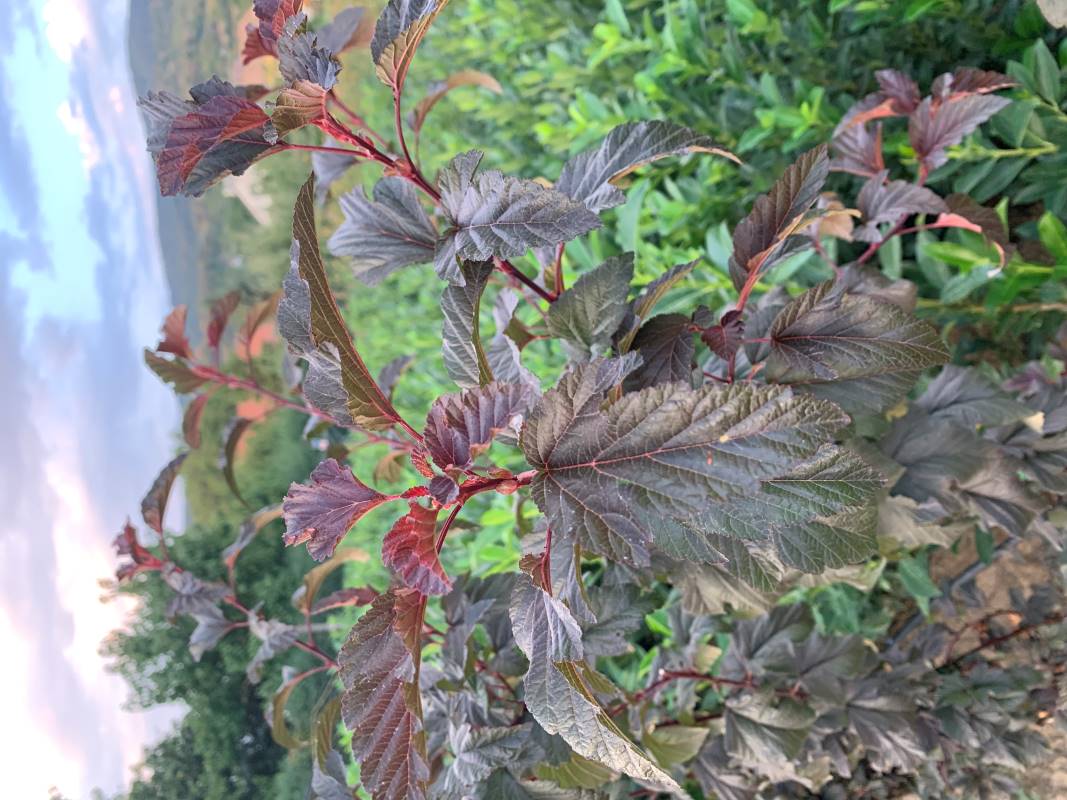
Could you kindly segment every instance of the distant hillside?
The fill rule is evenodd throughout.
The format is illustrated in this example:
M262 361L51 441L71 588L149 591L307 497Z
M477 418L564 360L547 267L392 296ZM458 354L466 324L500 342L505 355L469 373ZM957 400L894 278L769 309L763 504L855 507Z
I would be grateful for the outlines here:
M133 78L139 96L151 89L165 89L183 96L189 86L214 74L226 77L239 46L237 39L238 21L248 4L242 0L130 0L128 53ZM190 309L190 331L195 332L199 327L197 320L205 302L218 293L217 276L221 268L217 254L225 233L224 199L213 191L204 198L193 200L186 198L158 198L157 209L159 231L168 280L175 303L186 303Z

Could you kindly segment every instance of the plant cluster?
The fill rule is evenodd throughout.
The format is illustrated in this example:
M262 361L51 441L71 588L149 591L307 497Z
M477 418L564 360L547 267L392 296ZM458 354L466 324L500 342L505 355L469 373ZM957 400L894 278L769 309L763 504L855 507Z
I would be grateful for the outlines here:
M1067 405L1062 374L1031 364L1001 387L977 370L946 366L950 353L935 329L915 316L915 287L872 270L869 260L907 235L953 228L987 238L1005 265L1011 247L997 238L987 210L963 195L942 198L923 184L947 151L1007 103L995 93L1013 82L1005 75L963 68L936 79L927 98L900 72L880 72L881 91L859 103L827 146L803 152L734 229L728 270L736 296L726 308L655 312L695 263L674 265L649 284L633 287L634 254L617 255L568 282L567 244L602 226L601 212L625 203L625 177L654 161L693 154L737 158L706 136L670 121L628 122L568 161L552 185L483 168L477 149L454 156L431 181L407 147L405 131L422 129L433 97L404 122L403 88L418 45L445 1L391 0L378 20L370 49L377 75L393 95L394 142L372 130L334 94L341 52L354 36L360 14L348 11L315 33L295 0L257 0L245 58L276 57L286 86L264 106L264 90L213 80L192 88L190 101L155 92L142 101L163 194L195 194L267 156L298 149L316 153L318 174L362 160L385 168L370 196L358 189L340 199L346 219L329 243L367 285L415 264L431 264L443 283L441 345L445 369L461 391L437 398L418 427L398 412L392 397L404 360L372 376L343 320L319 248L314 175L296 196L289 269L280 296L251 310L238 338L247 344L274 313L291 357L287 394L268 390L252 369L223 370L221 353L236 294L216 303L199 354L186 335L184 308L170 314L148 365L189 400L183 432L191 448L199 445L199 418L218 387L243 390L304 413L329 443L327 456L281 503L252 514L222 557L229 580L215 581L188 572L170 556L162 518L183 454L164 469L141 505L151 542L128 524L117 539L120 580L157 572L174 592L168 614L197 620L189 645L197 659L239 627L261 642L246 671L254 683L268 660L298 649L319 661L280 685L270 715L276 741L313 752L312 797L352 797L351 778L374 800L410 798L778 797L972 793L1002 786L1043 751L1035 723L1055 713L1064 658L1064 596L1058 582L1013 594L1011 607L955 627L922 623L940 592L924 571L929 547L971 538L993 545L1035 531L1058 543L1054 512L1067 488ZM811 587L878 579L889 558L915 603L894 635L875 642L836 630L799 598ZM240 554L268 523L284 517L284 541L319 561L293 596L298 622L268 616L235 589ZM473 573L449 569L451 544L463 535L463 508L486 495L514 504L520 570ZM363 552L340 544L361 519L394 508L380 551L393 582L384 592L357 585L319 596L329 574ZM794 297L763 284L770 271L803 248L815 248L835 277ZM876 120L906 114L919 169L913 182L889 178ZM408 462L420 479L398 492L381 492L356 476L346 457L367 441L390 449L375 471L396 478ZM285 714L291 693L310 679L323 682L314 718L296 732ZM337 653L322 643L323 616L364 608ZM866 177L852 205L822 189L834 167ZM562 369L535 376L522 359L532 346L551 347ZM248 422L238 421L227 434L225 472L236 494L232 461ZM305 127L319 128L333 143L296 144L292 134ZM339 719L348 731L353 767L333 748ZM913 402L907 399L928 369L940 370ZM963 579L967 602L981 607L980 590Z

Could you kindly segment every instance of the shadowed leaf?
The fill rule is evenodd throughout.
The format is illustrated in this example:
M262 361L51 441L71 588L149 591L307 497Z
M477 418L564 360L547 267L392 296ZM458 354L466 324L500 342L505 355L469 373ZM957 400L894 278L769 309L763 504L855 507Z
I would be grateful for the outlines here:
M445 369L451 379L462 388L469 389L488 384L494 378L480 337L479 326L479 315L481 299L493 269L492 262L466 262L456 269L460 274L461 280L446 287L441 297L441 307L443 316L442 339L442 351Z
M418 103L412 112L410 121L412 129L418 134L422 127L428 114L437 103L449 92L454 89L466 86L480 86L496 94L501 94L503 90L499 83L490 74L472 69L465 69L452 74L446 80L437 82L431 85L427 95Z
M193 449L199 448L201 441L200 424L203 412L210 398L209 392L196 396L187 406L183 414L182 428L185 441Z
M523 417L536 399L528 387L512 384L491 383L487 386L441 397L432 406L423 435L427 447L436 464L443 470L468 468L479 454L486 450L494 438L510 438L513 443L517 439Z
M1009 99L990 95L972 94L935 107L931 98L926 98L911 116L909 122L909 140L917 157L928 171L945 164L948 159L946 149L961 142L964 137L1011 102Z
M629 310L626 302L634 268L634 257L631 252L609 259L593 270L584 274L549 307L547 321L549 333L554 337L562 339L576 359L585 360L598 354L609 345L613 336Z
M915 214L944 213L949 210L944 201L931 190L906 181L898 180L886 182L888 171L883 170L869 179L860 190L857 199L857 206L863 216L864 225L854 231L853 236L858 240L872 242L881 241L883 235L876 226L887 222L896 223L905 217Z
M371 45L371 53L378 78L398 94L402 88L411 62L420 43L436 16L442 11L448 0L390 0L377 21Z
M141 502L142 517L147 525L159 534L163 534L163 521L167 504L173 484L179 473L186 457L187 453L182 453L169 462L157 476L152 486Z
M248 506L240 492L234 471L237 452L242 438L253 424L254 420L235 416L227 425L223 433L224 446L219 461L227 484L233 494L243 505Z
M419 202L416 191L408 181L395 177L381 179L373 189L373 201L367 198L361 186L339 199L345 220L330 238L328 246L332 255L350 258L355 276L372 287L391 273L405 266L433 262L437 231Z
M254 0L253 8L259 24L249 24L246 29L246 40L243 50L243 63L247 64L262 56L277 56L277 43L284 30L286 21L301 11L303 0Z
M180 358L188 359L192 358L192 351L186 333L187 306L183 305L178 305L165 318L162 328L163 338L155 348L158 353L170 353Z

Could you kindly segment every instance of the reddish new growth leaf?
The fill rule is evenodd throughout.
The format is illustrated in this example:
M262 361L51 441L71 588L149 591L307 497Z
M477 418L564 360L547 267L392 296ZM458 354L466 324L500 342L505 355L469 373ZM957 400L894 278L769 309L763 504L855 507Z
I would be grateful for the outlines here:
M176 457L160 472L149 491L143 499L141 506L143 519L147 525L158 533L162 535L163 529L162 525L166 507L173 483L177 476L188 453L182 453Z
M179 357L188 359L192 357L192 352L189 341L185 333L187 314L187 306L179 305L172 310L165 319L162 328L163 338L157 346L157 351L171 353Z
M243 63L247 65L252 61L263 56L277 56L277 48L278 40L284 29L286 20L301 11L303 0L255 0L253 7L254 12L259 21L257 25L250 24L246 28L247 36L243 51Z
M398 520L386 536L382 545L383 562L398 576L404 585L413 588L426 595L438 595L447 593L451 588L451 582L443 570L437 555L435 536L438 511L411 502L409 512Z
M232 291L217 300L212 306L210 319L207 330L207 337L208 345L213 348L218 348L230 317L240 301L240 292Z
M343 466L333 459L326 459L317 466L311 475L311 485L293 483L282 505L286 524L285 545L291 546L306 542L309 554L317 561L323 561L332 556L340 541L359 518L378 505L390 498L368 487L358 480L347 466Z
M731 310L723 315L718 324L703 330L701 338L711 351L723 359L728 361L733 358L743 340L744 328L742 313L735 310Z
M120 564L116 572L116 576L119 581L126 580L143 571L159 570L163 563L137 541L136 529L127 521L123 528L115 538L113 544L118 556L129 556L131 561Z

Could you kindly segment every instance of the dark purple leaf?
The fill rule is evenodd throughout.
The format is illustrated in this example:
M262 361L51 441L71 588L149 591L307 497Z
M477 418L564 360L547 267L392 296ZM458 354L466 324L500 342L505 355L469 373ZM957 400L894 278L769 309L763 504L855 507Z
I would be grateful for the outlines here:
M776 182L768 193L757 198L752 210L736 227L733 234L733 251L728 268L735 287L740 290L752 274L758 274L775 263L786 249L787 240L804 228L808 212L815 203L829 170L826 145L822 145L801 155Z
M972 94L935 106L930 98L926 98L911 116L909 122L909 139L917 157L928 171L947 163L946 149L961 142L964 137L1010 103L1009 99L990 95Z
M415 589L423 595L441 595L451 590L451 582L441 566L436 549L436 525L438 510L412 502L408 513L397 521L386 535L382 543L382 562L393 571L403 585Z
M467 389L483 386L492 381L493 375L480 335L480 309L481 299L493 269L492 262L465 262L456 268L461 280L449 284L442 293L441 306L443 316L442 331L442 350L445 369L454 382L462 388Z
M945 73L934 79L931 88L931 94L936 102L942 102L949 101L966 94L984 94L1015 86L1017 82L1012 78L997 72L965 67L956 70L952 73Z
M425 598L411 589L393 589L379 597L354 626L338 657L340 676L345 688L342 700L342 715L345 725L352 733L352 751L360 766L361 780L374 800L427 800L426 785L430 777L417 680L421 651L420 640Z
M634 267L634 253L627 253L608 259L595 269L580 276L573 286L564 291L548 309L547 324L550 335L563 340L569 353L578 360L586 360L601 353L609 344L629 310L627 300Z
M441 205L448 215L448 229L437 244L435 266L439 275L453 283L462 283L463 277L457 273L456 259L484 261L494 257L507 259L523 255L531 248L553 245L568 241L601 226L600 218L580 203L553 189L548 189L533 181L507 176L496 170L476 171L482 154L474 151L456 157L442 170L438 179L442 197Z
M779 313L770 330L771 348L765 371L768 381L793 386L836 403L852 414L880 414L896 403L909 391L923 370L947 362L948 353L935 329L894 305L866 296L847 295L827 281L796 298Z
M886 181L889 171L883 170L869 179L860 190L857 199L857 206L863 216L864 225L854 231L853 236L860 241L877 242L883 238L877 226L885 222L896 223L913 214L944 213L949 210L944 201L930 189L902 180Z
M444 396L435 401L428 416L424 436L425 443L438 466L443 469L464 469L470 466L475 458L488 447L495 437L510 437L513 442L517 438L523 417L536 399L529 387L513 384L492 383L484 387L466 390L458 394Z
M349 468L332 459L327 459L319 464L312 473L310 485L293 483L290 487L283 504L286 527L284 542L288 546L307 542L309 554L317 561L322 561L332 556L339 543L353 525L366 513L389 498L368 487L356 479Z
M372 287L392 273L405 266L433 262L437 231L419 201L416 191L411 183L400 178L390 177L381 179L373 189L373 201L367 198L362 187L343 196L339 201L346 219L331 237L327 246L333 255L350 259L355 276Z
M882 124L876 123L873 135L865 123L849 126L834 136L831 142L832 150L835 156L830 163L831 170L847 172L864 177L870 177L885 169L882 148Z
M316 601L309 612L314 615L341 608L350 607L357 607L371 604L378 596L378 592L368 587L348 588L339 590Z
M284 295L278 309L279 328L293 353L308 361L310 368L303 388L314 406L327 410L342 422L370 429L389 427L400 420L398 412L374 381L355 347L331 290L319 249L314 214L314 179L312 175L301 189L294 209L293 226L294 237L290 271L284 282Z
M241 295L239 291L231 291L214 302L211 307L210 318L206 334L208 345L212 348L218 348L221 342L224 331L232 314L239 304Z
M237 452L241 440L253 424L254 420L239 417L235 417L229 421L223 432L224 445L219 460L226 482L231 491L240 502L247 507L248 505L241 494L234 471Z
M254 0L253 6L254 12L259 21L257 25L248 25L246 29L246 40L243 50L243 63L247 64L261 56L277 56L277 40L282 36L287 20L301 12L303 0Z
M664 121L644 121L625 123L613 129L596 148L588 150L572 158L564 165L555 188L566 196L583 203L592 211L599 211L622 204L626 199L616 184L619 180L642 166L663 158L698 152L717 154L739 163L738 158L705 136L680 125Z
M433 477L428 485L428 489L430 496L442 506L447 506L452 504L459 496L460 488L454 479L446 475L438 475Z
M741 312L734 310L724 313L718 324L704 329L701 334L701 339L709 349L722 359L728 361L734 357L744 338L744 323Z
M625 391L633 391L664 383L680 382L691 383L695 348L691 319L684 314L665 314L652 317L640 329L631 346L631 351L637 353L642 359L641 365L629 375L624 383Z
M186 333L187 306L179 305L170 312L165 319L162 328L163 337L155 349L159 353L170 353L180 358L187 359L192 358L192 351Z
M158 475L149 491L141 501L141 510L143 519L148 526L162 536L164 515L172 486L180 471L188 453L182 453L169 462Z
M875 77L878 82L884 97L891 101L894 114L899 115L906 115L911 113L919 104L921 97L919 87L911 77L900 71L891 69L883 69L875 72Z
M185 408L182 424L183 436L189 447L195 449L199 448L201 441L200 425L203 412L211 396L208 392L195 397Z

